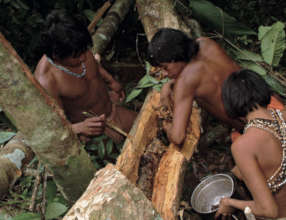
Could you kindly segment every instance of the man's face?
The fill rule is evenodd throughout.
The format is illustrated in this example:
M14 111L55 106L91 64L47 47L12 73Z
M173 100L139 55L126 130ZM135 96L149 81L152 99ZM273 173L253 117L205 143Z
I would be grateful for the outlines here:
M183 70L186 65L186 63L184 62L167 62L165 63L160 63L159 67L160 67L165 71L166 71L167 74L169 78L176 79Z

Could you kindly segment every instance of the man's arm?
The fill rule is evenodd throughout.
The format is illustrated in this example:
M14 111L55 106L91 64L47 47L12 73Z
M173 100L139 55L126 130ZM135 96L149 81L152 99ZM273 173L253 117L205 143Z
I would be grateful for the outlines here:
M87 136L92 135L98 135L102 134L104 130L105 121L105 117L106 116L102 115L101 116L88 118L81 122L75 123L72 124L72 129L74 133L79 135L80 134ZM35 76L35 77L48 94L56 100L60 107L64 110L62 100L61 102L60 93L56 80L53 78L52 74L43 74L39 72L36 69Z
M95 53L94 58L97 64L98 70L103 79L111 90L112 90L113 93L110 94L111 98L114 97L114 99L118 99L119 101L123 101L125 97L125 94L123 89L119 82L116 81L108 71L104 69L102 65L100 63L100 55Z
M180 146L183 142L185 138L186 134L186 130L189 122L189 118L191 114L192 110L192 106L194 98L194 95L196 87L196 83L194 82L190 82L190 79L186 79L182 78L175 83L174 88L174 105L173 120L171 125L165 127L166 129L167 135L170 141L175 144Z
M38 69L36 69L35 74L35 78L48 94L56 100L59 106L63 109L63 105L61 100L60 98L58 86L56 81L52 75L53 74L45 74L38 71Z
M170 80L164 84L161 90L160 95L160 104L164 106L172 107L173 105L172 92L173 94L173 86L175 82L175 81L176 80L172 79Z
M262 171L257 159L255 149L259 149L260 146L267 141L260 137L256 134L251 134L246 137L242 140L241 138L234 143L231 148L233 156L235 160L236 164L240 171L242 177L253 198L253 201L246 201L229 198L223 199L220 203L219 209L216 214L216 218L224 214L229 214L228 211L229 207L233 207L237 209L244 210L248 206L252 211L254 215L273 218L276 218L278 214L278 206L271 192L268 187L263 171Z

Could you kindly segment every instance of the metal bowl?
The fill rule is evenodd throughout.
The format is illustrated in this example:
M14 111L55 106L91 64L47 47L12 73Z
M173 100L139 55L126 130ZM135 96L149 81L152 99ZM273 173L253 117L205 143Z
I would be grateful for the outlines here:
M192 207L196 212L204 214L208 214L217 211L221 198L226 197L231 197L234 191L234 182L231 176L227 174L216 174L214 175L208 176L203 179L196 187L193 192L191 198L191 203Z

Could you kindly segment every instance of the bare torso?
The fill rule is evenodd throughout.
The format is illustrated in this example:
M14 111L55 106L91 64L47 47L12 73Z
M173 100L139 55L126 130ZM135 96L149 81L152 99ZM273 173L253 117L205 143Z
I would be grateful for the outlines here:
M240 200L230 199L227 205L243 210L246 206L250 207L255 215L260 216L286 217L286 185L283 186L278 193L273 194L269 188L267 181L276 171L280 166L282 158L282 149L281 142L269 130L251 126L232 144L231 151L238 169L236 173L244 181L252 196L253 200ZM258 108L247 115L248 120L259 118L273 120L270 111L265 108ZM286 115L285 111L282 111L284 119Z
M265 179L269 179L275 172L279 167L281 163L282 157L282 150L281 143L274 135L269 132L260 129L254 128L253 133L256 132L261 132L260 136L264 137L262 138L256 138L256 143L254 151L256 152L256 154L257 160L265 177ZM279 208L279 217L286 217L286 186L285 184L278 193L274 194L275 199ZM286 110L282 111L282 112L284 120L286 119ZM268 119L272 119L270 116Z
M221 97L221 91L222 85L224 81L231 73L240 69L240 68L225 52L222 48L217 45L214 41L207 38L199 38L198 40L200 48L198 54L186 67L180 76L179 75L178 81L183 80L184 82L188 82L192 81L194 88L194 98L203 108L216 117L221 120L231 125L236 128L241 128L241 124L234 120L228 118L223 105ZM180 83L181 85L190 86L189 84Z
M48 61L45 55L42 57L36 69L35 74L36 79L40 82L50 95L54 97L64 109L67 116L72 123L81 121L84 117L82 114L83 111L92 111L98 115L105 114L107 117L111 112L111 102L108 93L108 89L99 72L98 68L98 64L89 50L85 54L84 62L86 66L86 74L82 79L68 74L60 70L48 62ZM69 69L74 72L81 72L83 67L79 66L74 69Z

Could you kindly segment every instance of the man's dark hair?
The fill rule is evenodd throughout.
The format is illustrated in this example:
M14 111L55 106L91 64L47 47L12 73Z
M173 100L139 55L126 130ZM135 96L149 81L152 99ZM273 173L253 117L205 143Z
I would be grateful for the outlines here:
M222 89L222 98L225 109L229 117L234 118L245 117L250 112L258 108L258 106L265 107L270 103L271 96L273 92L269 86L262 77L255 72L247 69L242 69L242 70L234 72L224 81Z
M89 32L85 23L79 16L74 16L70 15L67 11L63 10L54 10L47 16L46 23L46 27L41 36L41 43L40 47L43 53L45 53L48 57L53 58L57 58L61 59L69 57L69 56L76 57L87 50L88 48L92 46L92 40Z
M191 58L197 55L199 48L199 44L194 40L190 38L182 31L170 28L161 28L155 34L151 40L148 46L148 56L147 60L154 66L157 66L164 62L189 62Z

